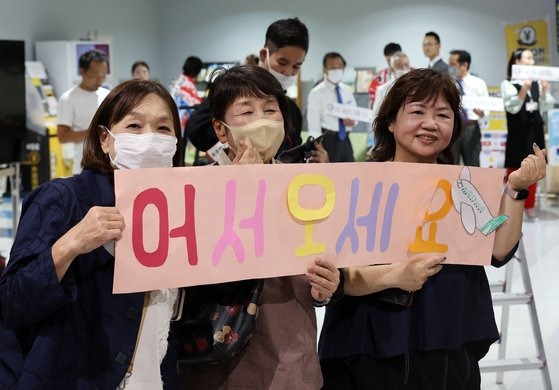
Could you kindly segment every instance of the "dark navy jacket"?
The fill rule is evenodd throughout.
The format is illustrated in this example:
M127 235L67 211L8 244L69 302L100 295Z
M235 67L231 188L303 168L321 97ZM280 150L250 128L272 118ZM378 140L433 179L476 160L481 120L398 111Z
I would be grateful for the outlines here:
M132 359L139 328L144 298L142 293L112 295L114 258L102 247L76 258L61 281L57 279L51 254L53 243L81 220L92 206L114 206L114 191L110 182L105 176L86 170L81 175L46 183L29 194L24 201L20 223L6 270L0 281L0 389L115 389L124 377Z

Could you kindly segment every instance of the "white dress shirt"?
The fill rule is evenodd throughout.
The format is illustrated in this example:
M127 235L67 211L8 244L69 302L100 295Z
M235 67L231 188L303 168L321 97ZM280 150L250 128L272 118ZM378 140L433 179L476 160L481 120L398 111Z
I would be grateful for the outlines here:
M337 117L325 114L323 107L326 102L331 102L338 103L337 95L335 89L336 85L325 79L311 90L308 97L307 116L308 134L316 138L322 134L322 129L327 129L335 132L339 131L339 121ZM355 99L351 90L348 86L340 82L339 85L342 104L346 105L357 106ZM346 131L348 132L353 128L346 125Z
M484 80L478 77L472 75L468 72L462 79L462 85L464 96L473 97L489 97L487 86ZM468 120L473 120L478 121L478 124L483 128L487 123L489 119L490 112L487 110L484 111L484 117L480 118L472 109L466 109Z
M521 100L518 96L518 89L512 84L523 84L523 80L504 80L501 84L501 93L506 111L512 114L516 114L521 110L524 100ZM549 90L548 90L544 97L542 94L542 87L540 82L538 82L540 94L539 103L539 110L541 114L553 108L555 101ZM531 97L531 91L527 90L527 97Z

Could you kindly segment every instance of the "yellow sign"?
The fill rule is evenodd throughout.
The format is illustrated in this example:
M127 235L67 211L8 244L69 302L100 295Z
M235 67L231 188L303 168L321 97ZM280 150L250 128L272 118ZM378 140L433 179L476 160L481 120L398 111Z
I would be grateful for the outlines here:
M505 35L508 59L513 51L520 47L529 49L533 52L535 64L538 65L549 64L549 40L548 21L545 19L536 20L516 23L505 24Z

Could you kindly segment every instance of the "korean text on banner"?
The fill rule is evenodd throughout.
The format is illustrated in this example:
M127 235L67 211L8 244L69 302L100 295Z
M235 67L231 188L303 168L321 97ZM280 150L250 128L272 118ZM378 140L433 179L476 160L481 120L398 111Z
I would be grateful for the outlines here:
M486 265L490 263L495 230L507 217L498 215L503 170L429 164L389 163L241 165L154 169L115 170L116 206L124 217L126 226L121 240L116 243L114 292L121 293L249 279L304 274L309 263L320 256L338 267L408 261L411 254L421 252L441 253L447 256L447 263Z

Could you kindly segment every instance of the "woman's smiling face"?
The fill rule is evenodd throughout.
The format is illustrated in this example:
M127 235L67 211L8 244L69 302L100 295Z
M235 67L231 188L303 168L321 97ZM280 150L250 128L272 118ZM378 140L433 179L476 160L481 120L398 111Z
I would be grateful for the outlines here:
M390 125L389 129L394 135L396 146L394 161L426 163L436 163L438 155L449 145L452 135L454 123L454 114L449 104L443 97L439 96L436 101L409 102L403 105L398 113L395 122Z

